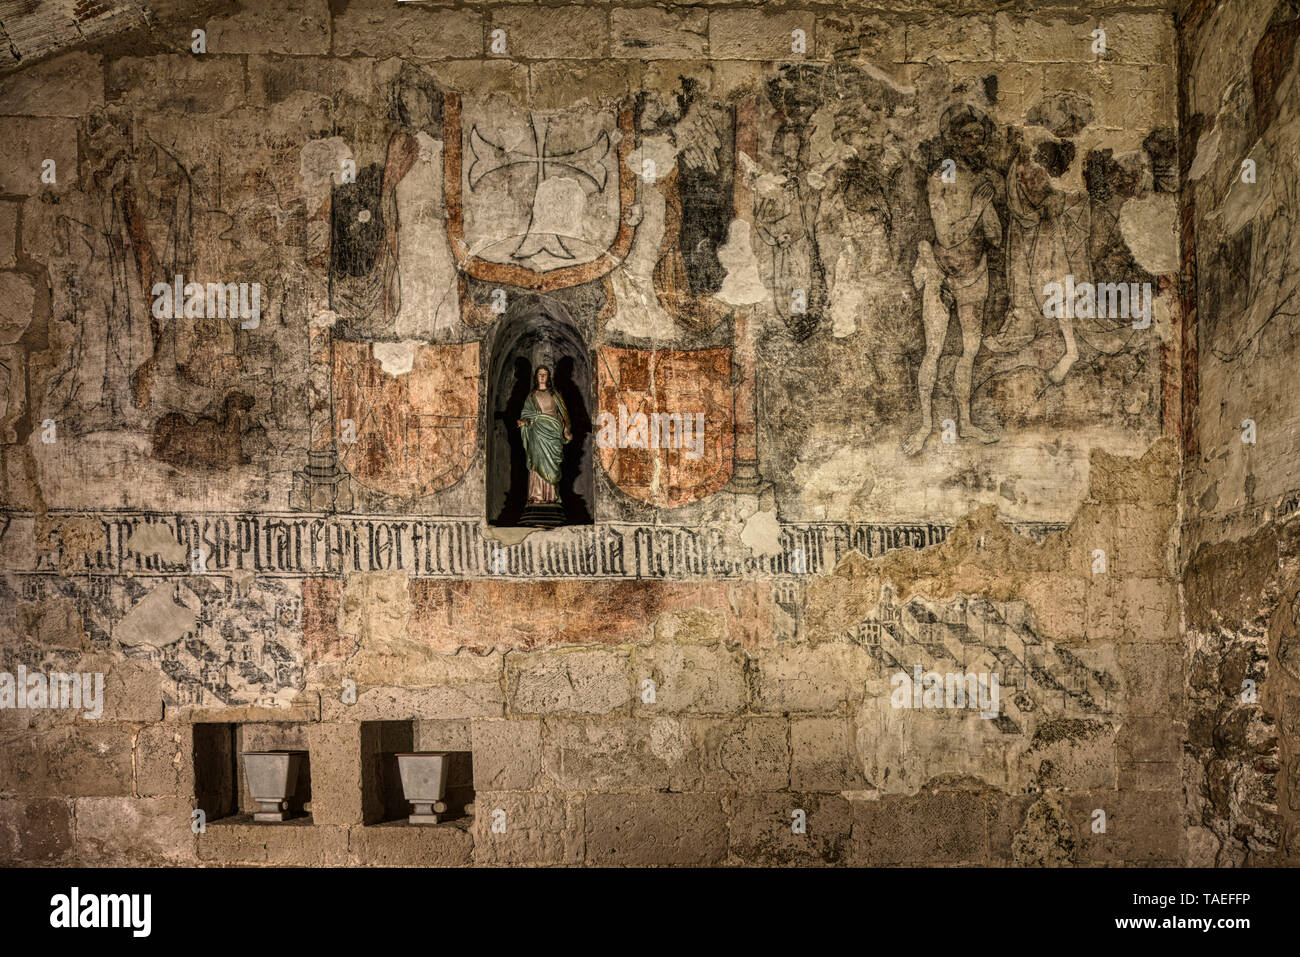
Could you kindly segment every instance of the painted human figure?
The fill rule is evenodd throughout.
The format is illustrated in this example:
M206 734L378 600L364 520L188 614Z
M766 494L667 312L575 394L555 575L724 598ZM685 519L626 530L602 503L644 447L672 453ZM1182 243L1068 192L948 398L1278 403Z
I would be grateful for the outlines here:
M540 366L535 373L535 387L526 400L517 425L520 429L529 474L528 503L555 503L559 501L557 490L559 482L564 445L573 438L569 416L561 396L551 388L551 372L546 366Z
M1077 284L1092 281L1088 252L1089 210L1087 194L1068 192L1054 182L1068 170L1076 151L1073 144L1040 133L1038 141L1021 143L1007 176L1007 198L1010 215L1007 269L1009 312L1002 329L985 343L992 352L1015 352L1032 342L1038 321L1044 313L1045 285L1052 282L1061 283L1071 274ZM1060 384L1078 356L1074 319L1062 313L1058 320L1065 352L1047 374L1051 383Z
M921 291L925 350L917 381L922 415L919 427L903 441L902 451L909 456L919 453L933 430L932 401L939 361L947 336L951 309L955 307L961 331L962 352L954 371L954 392L958 402L959 435L986 443L998 440L997 433L976 426L971 419L971 380L974 361L981 345L983 313L988 291L988 249L1001 246L1002 226L992 202L997 190L993 174L984 167L981 157L989 135L989 126L973 108L950 109L943 118L943 140L951 152L952 163L939 163L928 178L927 193L937 241L918 243L918 257L913 272L913 284Z

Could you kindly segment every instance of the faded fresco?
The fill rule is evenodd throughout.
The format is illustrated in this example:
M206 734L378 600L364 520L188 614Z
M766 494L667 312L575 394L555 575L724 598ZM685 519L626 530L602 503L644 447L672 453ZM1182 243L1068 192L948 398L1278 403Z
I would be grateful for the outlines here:
M474 787L528 819L528 837L492 844L481 818L459 824L457 862L578 863L624 832L616 802L634 791L671 830L663 795L699 806L700 833L648 851L649 863L918 863L932 853L873 844L895 813L928 819L927 802L956 801L961 863L1182 861L1182 675L1175 545L1180 457L1197 439L1186 405L1188 316L1226 363L1283 335L1292 290L1250 293L1227 281L1189 294L1179 242L1184 195L1205 171L1181 161L1170 16L1116 14L1110 54L1090 51L1096 19L984 14L938 20L803 10L554 8L496 10L296 0L285 16L245 9L211 18L209 53L78 50L0 72L0 226L17 237L0 273L0 324L0 648L30 671L97 665L144 703L110 715L131 754L156 732L168 757L154 791L128 760L129 793L105 797L192 803L199 724L297 724L346 744L311 743L316 830L370 826L331 797L325 776L366 722L411 722L418 746L473 753ZM1202 271L1275 273L1292 203L1278 171L1276 212L1242 201L1196 240ZM844 836L805 848L748 838L794 795L843 819ZM1159 815L1159 827L1100 846L1061 836L1087 824L1083 804ZM75 791L33 756L0 782L0 795ZM253 852L204 838L154 856L229 862ZM970 704L934 703L923 684L927 675L971 675ZM39 756L49 724L0 714L0 731ZM1246 310L1259 333L1207 325L1212 310ZM1257 69L1289 123L1288 75ZM487 52L495 27L545 53ZM59 175L40 182L47 143ZM34 97L28 71L59 97Z

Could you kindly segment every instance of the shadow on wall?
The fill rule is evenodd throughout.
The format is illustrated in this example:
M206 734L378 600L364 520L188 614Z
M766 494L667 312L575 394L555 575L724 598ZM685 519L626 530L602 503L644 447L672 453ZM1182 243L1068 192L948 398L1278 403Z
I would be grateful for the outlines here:
M536 295L517 298L502 320L493 341L489 362L487 403L491 418L487 443L486 501L488 522L497 526L517 525L527 500L528 476L521 435L516 423L531 390L536 367L546 364L554 374L554 387L568 410L573 439L565 445L558 492L565 511L565 525L593 523L594 468L591 444L592 369L588 349L565 308L555 301Z

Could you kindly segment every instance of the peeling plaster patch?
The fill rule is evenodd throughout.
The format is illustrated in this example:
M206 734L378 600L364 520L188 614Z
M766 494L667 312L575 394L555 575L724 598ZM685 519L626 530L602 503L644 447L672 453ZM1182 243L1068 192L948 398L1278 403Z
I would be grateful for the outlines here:
M1220 129L1217 125L1202 134L1197 144L1193 161L1188 174L1190 180L1198 180L1212 169L1219 153L1221 134Z
M866 501L875 487L875 478L861 451L851 448L841 448L825 461L814 463L801 462L795 467L793 479L804 491L810 503L830 513L851 511Z
M498 541L507 546L513 546L525 540L529 535L541 530L537 528L527 527L510 527L484 526L483 531L484 538L493 541Z
M1143 268L1154 275L1166 275L1177 272L1179 268L1177 233L1177 198L1172 194L1154 193L1148 196L1127 201L1121 209L1119 220L1122 234L1134 257Z
M1242 183L1239 172L1234 178L1220 206L1211 216L1222 220L1222 227L1227 234L1232 235L1257 218L1265 204L1275 202L1272 178L1273 163L1269 156L1252 156L1256 161L1256 183ZM1297 136L1300 137L1300 130L1296 130Z
M760 511L753 514L746 523L740 539L753 553L770 556L780 554L782 550L780 539L780 525L774 509L770 511Z
M373 342L373 357L381 364L384 373L394 376L402 375L410 372L413 367L416 348L420 343L410 340L399 342Z
M196 615L189 609L172 601L173 586L165 582L156 586L128 612L113 631L113 637L128 647L149 646L159 647L173 643L194 630L197 620Z
M746 220L735 218L730 224L727 242L718 249L718 261L727 271L721 288L714 298L730 305L750 305L770 300L770 296L758 270L758 261L752 246L750 234L750 225Z
M305 191L309 194L326 191L333 185L341 184L344 160L353 159L352 151L344 139L338 136L308 141L301 150L300 165L300 173Z
M149 524L137 527L129 540L128 547L138 555L150 555L157 554L165 564L185 563L190 558L184 545L177 541L174 531L161 524Z
M63 574L81 570L82 560L94 554L104 544L104 529L99 520L90 518L71 518L60 523L58 535L61 546L60 571Z
M898 94L911 97L917 93L917 87L899 83L893 76L864 58L859 57L852 60L853 65Z
M742 151L738 151L736 155L743 175L758 197L774 197L780 195L786 181L786 177L773 173L767 172L751 157Z
M430 339L435 331L457 327L461 319L456 268L446 237L446 211L443 193L443 151L441 142L420 131L415 137L419 149L418 160L395 189L401 227L398 238L401 285L400 308L394 323L395 334L400 337Z
M408 576L402 572L355 573L346 578L339 602L338 629L341 634L356 636L360 649L347 661L347 674L362 685L375 686L418 685L428 682L428 670L437 664L438 655L428 646L407 637L407 628L415 608L409 593Z
M666 199L658 187L648 184L640 190L639 222L622 269L614 270L610 275L618 305L617 314L606 324L607 331L642 338L672 340L680 338L682 332L661 306L653 286L653 272L659 257L665 222ZM653 161L656 183L662 182L676 166L676 152L667 135L646 139L630 154L629 165L635 174L643 173L645 160Z

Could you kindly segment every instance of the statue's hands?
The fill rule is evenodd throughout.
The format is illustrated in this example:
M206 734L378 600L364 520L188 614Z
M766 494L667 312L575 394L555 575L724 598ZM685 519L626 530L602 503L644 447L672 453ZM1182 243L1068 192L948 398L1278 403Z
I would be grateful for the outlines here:
M569 429L565 429L563 434L565 441L570 441L573 437Z
M517 427L521 428L523 427L525 423L522 419L518 420L517 421Z

